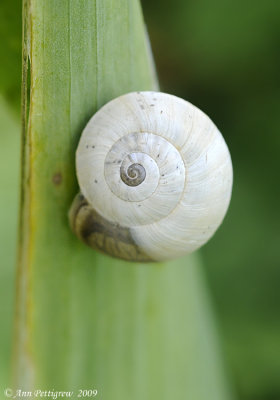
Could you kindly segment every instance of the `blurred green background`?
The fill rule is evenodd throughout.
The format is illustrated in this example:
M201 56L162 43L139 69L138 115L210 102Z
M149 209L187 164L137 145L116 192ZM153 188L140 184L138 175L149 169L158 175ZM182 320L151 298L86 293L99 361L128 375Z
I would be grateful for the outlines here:
M224 223L215 236L202 250L205 269L219 321L224 353L239 400L280 400L280 279L280 196L279 181L280 125L279 121L280 103L280 2L275 0L258 1L222 0L143 0L142 4L156 62L162 90L185 98L206 112L215 122L223 134L231 151L234 169L234 184L232 202ZM1 320L0 347L0 387L6 386L8 379L14 300L17 219L19 186L21 45L21 0L0 0L0 181L1 185L0 208L0 241L1 245L0 270L0 316Z

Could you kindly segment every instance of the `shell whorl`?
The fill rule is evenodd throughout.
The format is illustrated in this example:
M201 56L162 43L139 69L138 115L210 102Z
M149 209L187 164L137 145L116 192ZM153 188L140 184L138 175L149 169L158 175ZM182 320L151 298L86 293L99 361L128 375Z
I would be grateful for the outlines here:
M232 183L232 169L230 155L222 136L216 127L206 115L190 103L171 95L153 92L138 92L127 94L109 102L92 117L83 132L76 154L77 175L81 191L88 204L94 212L115 228L117 226L128 231L131 239L131 244L137 248L138 254L143 254L143 259L161 260L174 258L197 249L209 239L223 220L230 200ZM102 250L120 258L131 259L130 255L117 250L118 240L114 232L114 250L108 250L106 244L108 233L104 237ZM78 236L83 238L81 233L77 232Z

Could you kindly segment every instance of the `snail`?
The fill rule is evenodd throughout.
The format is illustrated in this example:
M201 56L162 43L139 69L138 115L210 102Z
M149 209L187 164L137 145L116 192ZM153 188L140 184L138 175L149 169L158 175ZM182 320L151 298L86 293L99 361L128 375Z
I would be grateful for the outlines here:
M229 205L231 194L233 176L231 158L226 144L221 134L210 118L189 102L172 95L156 92L133 92L121 96L109 102L93 115L83 131L76 153L76 162L77 176L81 192L74 199L69 214L71 227L75 234L88 245L112 256L131 261L144 262L169 260L192 252L205 244L221 224Z

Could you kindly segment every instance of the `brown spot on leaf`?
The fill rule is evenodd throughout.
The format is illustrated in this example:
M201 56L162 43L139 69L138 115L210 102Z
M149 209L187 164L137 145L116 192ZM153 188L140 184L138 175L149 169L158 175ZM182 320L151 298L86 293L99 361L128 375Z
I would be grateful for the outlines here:
M52 178L52 183L53 181L54 185L58 186L59 185L62 183L62 174L59 172L58 172L54 174Z

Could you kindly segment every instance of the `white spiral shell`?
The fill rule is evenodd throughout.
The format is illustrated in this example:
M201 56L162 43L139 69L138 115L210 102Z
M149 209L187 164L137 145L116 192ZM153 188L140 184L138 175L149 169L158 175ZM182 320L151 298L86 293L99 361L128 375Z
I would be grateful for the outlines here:
M230 201L232 185L232 166L229 151L221 134L211 120L200 110L188 102L168 94L153 92L137 92L124 95L111 101L100 109L91 119L84 130L76 154L76 163L78 180L83 197L79 197L87 212L81 213L81 207L76 206L72 207L72 212L75 216L82 215L82 222L72 222L72 227L81 238L91 245L120 258L149 261L172 259L194 251L202 245L211 237L223 220ZM99 219L88 217L90 208ZM118 240L117 229L122 232ZM103 233L101 225L105 226Z

